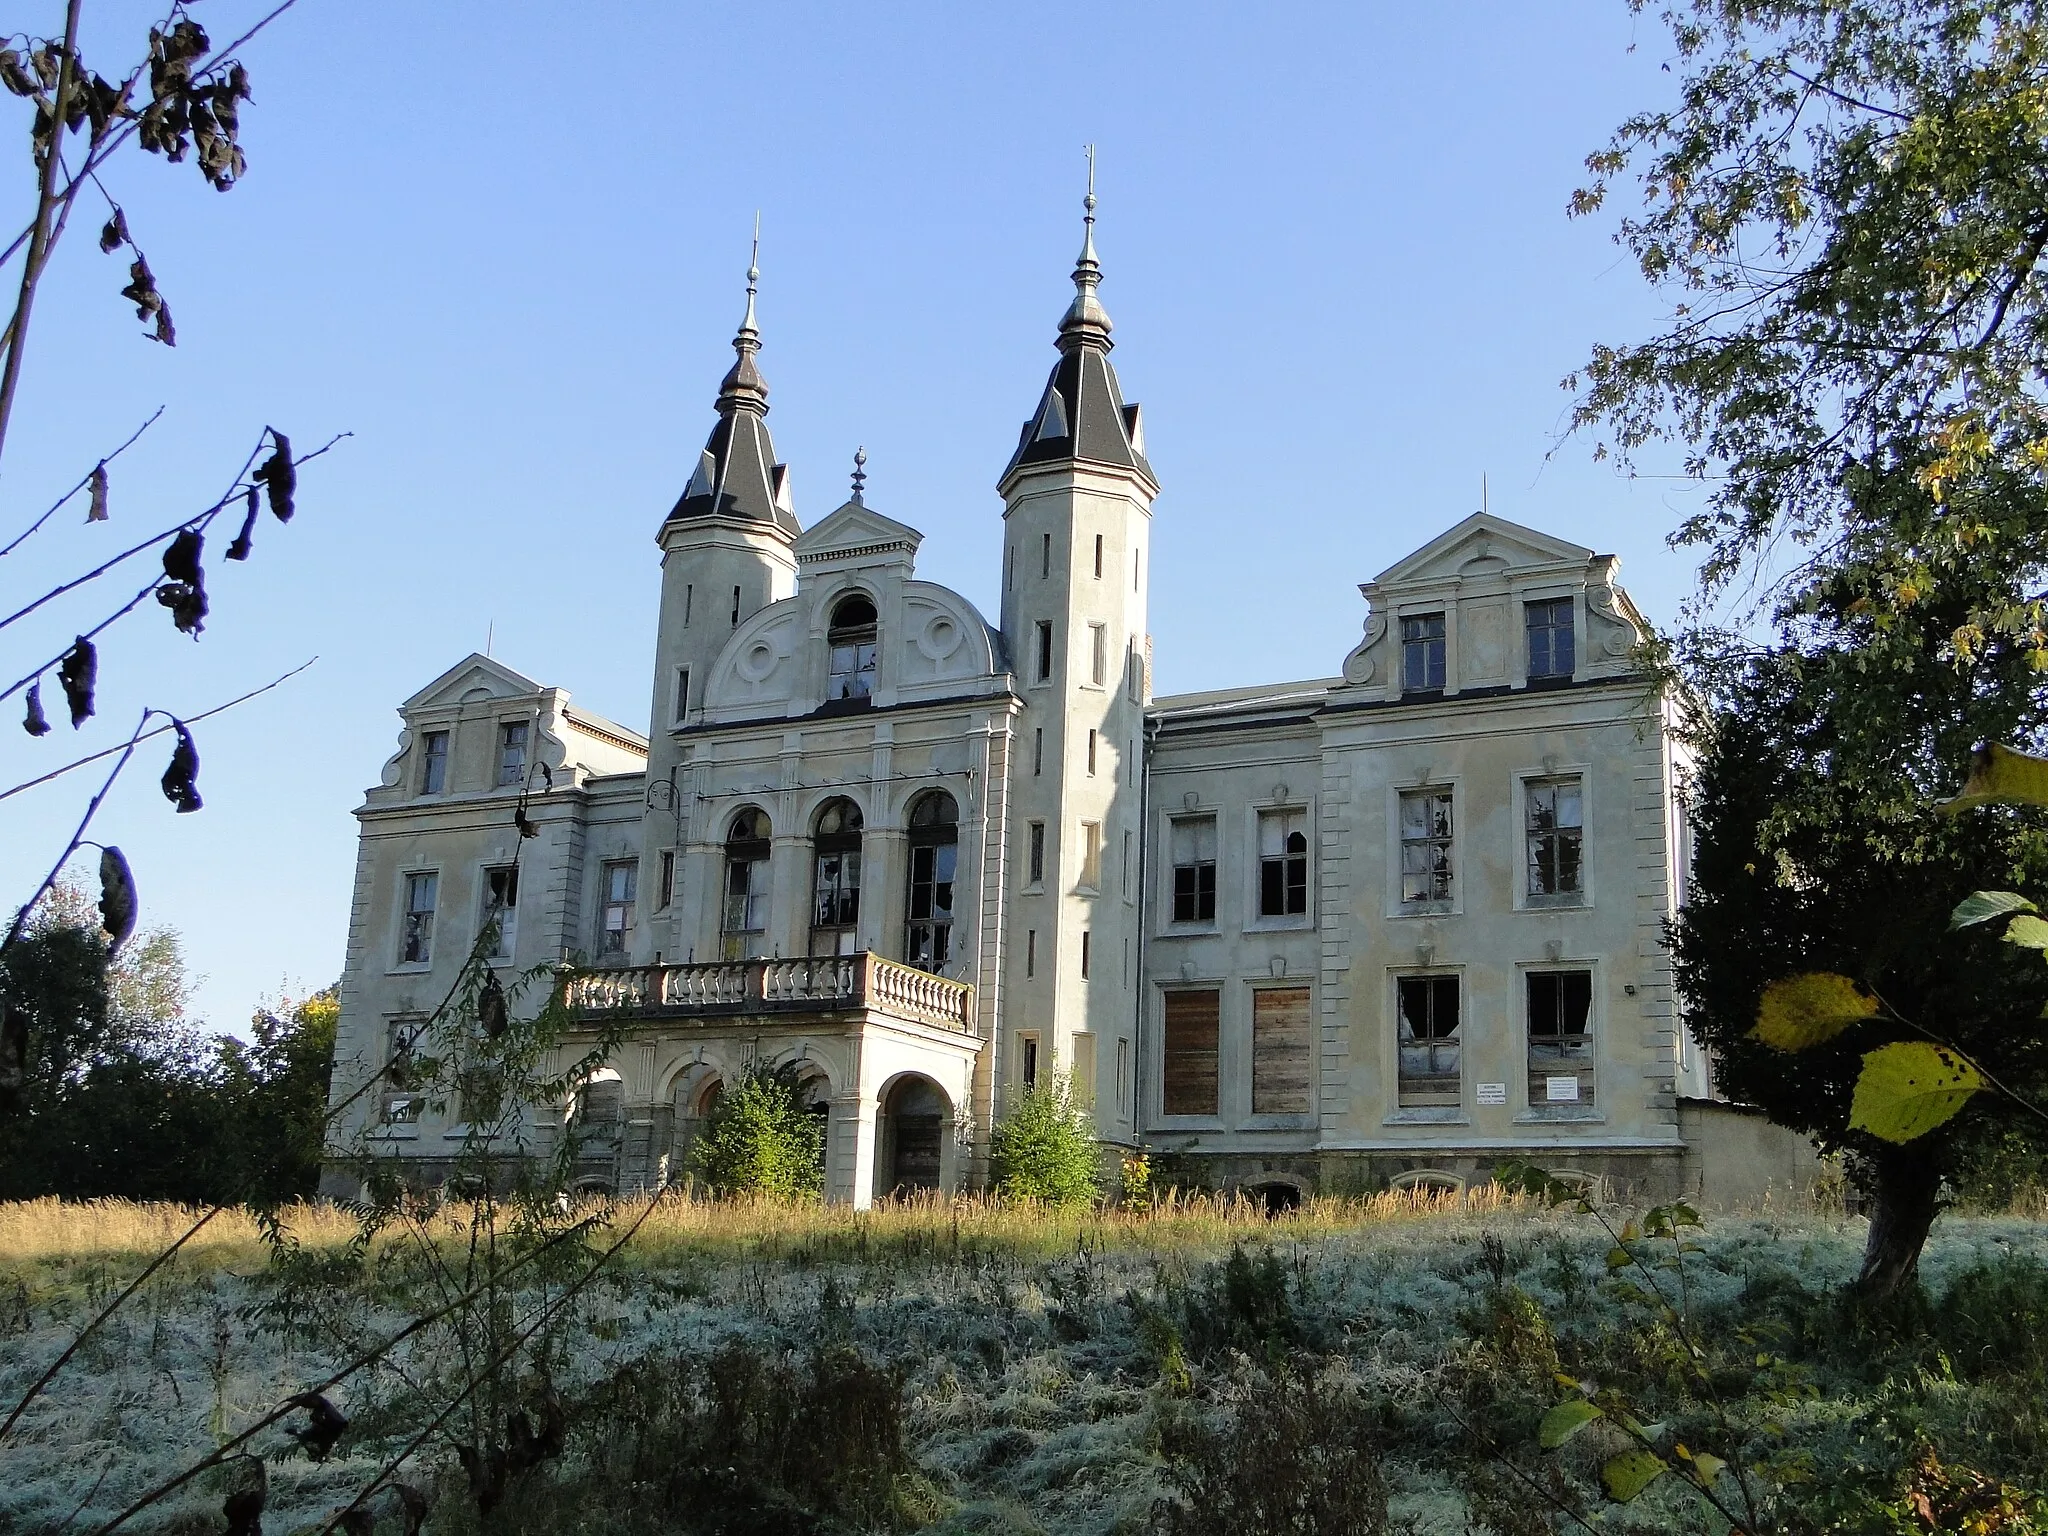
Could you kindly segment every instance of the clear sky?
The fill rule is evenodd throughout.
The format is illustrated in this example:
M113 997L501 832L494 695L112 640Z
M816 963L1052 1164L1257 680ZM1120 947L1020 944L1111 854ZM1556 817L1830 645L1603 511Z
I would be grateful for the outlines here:
M1688 498L1672 480L1622 478L1563 429L1563 378L1597 342L1641 336L1660 313L1602 219L1565 218L1585 158L1624 116L1670 92L1665 34L1617 0L1461 4L727 5L302 0L247 50L246 183L219 196L188 166L127 158L109 179L177 317L176 350L143 341L88 211L43 291L0 487L0 544L162 404L165 418L112 470L112 523L88 529L69 511L0 567L6 605L213 500L267 421L304 447L354 434L303 474L296 522L259 526L253 559L212 573L213 615L195 646L151 603L102 646L101 719L31 742L3 706L0 783L121 738L145 703L192 714L318 655L305 675L199 730L205 811L176 817L156 787L167 753L155 743L112 793L97 828L133 859L145 918L183 931L207 1023L240 1029L259 995L332 982L342 965L360 799L395 746L397 703L491 638L499 659L638 729L647 725L658 572L653 536L701 447L739 313L752 217L762 214L760 318L773 431L807 523L842 501L853 447L867 446L870 505L925 531L919 570L995 612L1001 509L993 484L1043 383L1078 241L1084 141L1099 145L1099 244L1125 394L1143 403L1159 497L1150 575L1159 692L1332 674L1362 628L1358 585L1478 506L1484 473L1496 513L1623 556L1623 581L1654 619L1671 618L1692 566L1662 546ZM0 893L31 889L94 788L90 771L0 803ZM10 682L134 591L95 587L0 635ZM153 11L125 0L89 0L86 59L106 73L137 49ZM27 217L26 110L0 97L0 186ZM223 41L266 7L210 0L195 11ZM62 4L37 0L9 23L61 27Z

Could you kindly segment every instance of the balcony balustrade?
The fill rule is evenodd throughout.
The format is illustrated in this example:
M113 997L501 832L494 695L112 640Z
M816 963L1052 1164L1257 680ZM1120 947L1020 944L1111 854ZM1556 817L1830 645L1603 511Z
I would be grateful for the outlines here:
M851 955L612 968L581 972L565 981L567 1007L583 1014L623 1012L668 1018L717 1017L748 1013L874 1011L968 1034L976 1033L973 985L932 974L865 951Z

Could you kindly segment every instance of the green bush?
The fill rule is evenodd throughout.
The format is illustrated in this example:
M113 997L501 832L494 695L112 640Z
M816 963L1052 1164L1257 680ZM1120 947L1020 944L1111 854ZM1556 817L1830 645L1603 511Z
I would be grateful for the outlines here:
M1101 1175L1097 1149L1087 1115L1073 1100L1066 1076L1054 1073L1045 1081L1025 1089L1008 1115L993 1128L991 1143L991 1169L995 1192L1009 1198L1032 1199L1059 1206L1092 1202L1100 1193Z
M719 1195L764 1195L785 1200L817 1197L823 1188L824 1125L803 1103L800 1085L793 1070L751 1063L718 1101L692 1153L695 1170Z

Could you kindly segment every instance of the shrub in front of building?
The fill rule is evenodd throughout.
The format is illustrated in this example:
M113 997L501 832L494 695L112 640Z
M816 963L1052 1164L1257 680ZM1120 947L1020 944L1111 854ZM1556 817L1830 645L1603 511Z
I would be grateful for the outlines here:
M991 1140L991 1173L995 1191L1004 1198L1037 1200L1054 1206L1090 1203L1100 1195L1101 1175L1098 1153L1086 1113L1074 1102L1068 1078L1056 1073L1047 1080L1024 1089L1007 1116L994 1127Z
M824 1126L805 1104L794 1072L755 1063L743 1071L711 1112L694 1150L695 1172L720 1196L757 1196L783 1200L812 1199L822 1194L824 1165Z

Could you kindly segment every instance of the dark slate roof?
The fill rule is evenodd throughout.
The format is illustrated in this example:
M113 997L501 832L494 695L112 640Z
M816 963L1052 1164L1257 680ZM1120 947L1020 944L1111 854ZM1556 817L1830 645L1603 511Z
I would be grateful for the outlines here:
M737 359L723 380L715 407L719 415L696 467L668 520L721 515L769 524L792 538L801 531L790 498L786 466L776 461L773 442L765 422L768 390L754 360L761 344L754 322L751 285L747 313L734 343Z
M1017 449L1001 477L1005 482L1019 467L1079 460L1137 470L1149 480L1155 479L1142 450L1138 407L1124 402L1114 369L1109 360L1111 322L1095 294L1101 276L1093 249L1091 217L1089 234L1074 275L1077 295L1061 323L1058 344L1060 354L1037 409L1023 427Z

